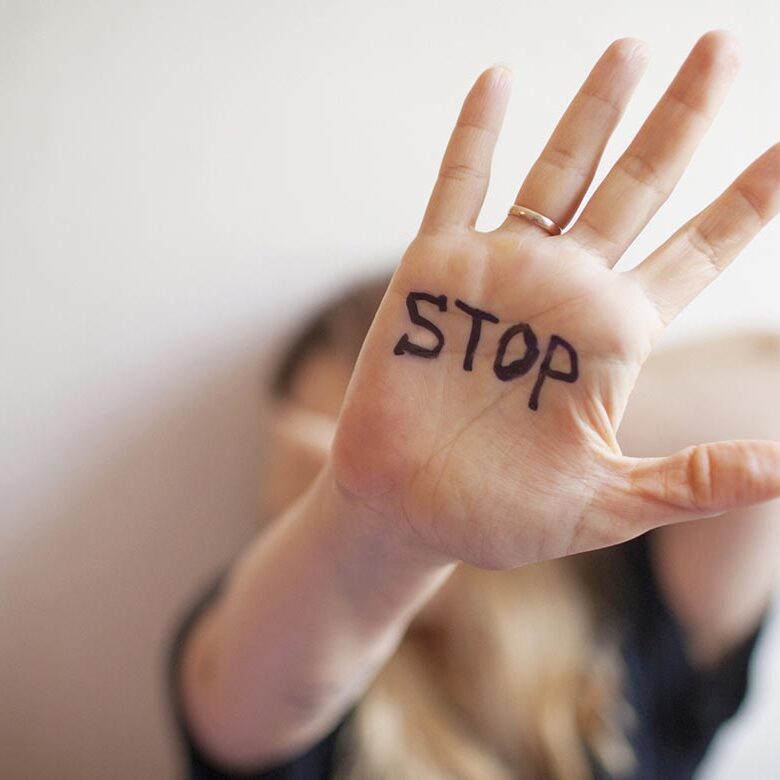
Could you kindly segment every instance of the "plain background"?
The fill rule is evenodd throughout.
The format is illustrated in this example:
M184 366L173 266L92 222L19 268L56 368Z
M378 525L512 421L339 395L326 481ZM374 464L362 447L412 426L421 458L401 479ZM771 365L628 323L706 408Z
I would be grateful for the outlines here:
M778 92L780 5L775 2L630 3L604 0L425 2L69 2L0 2L0 506L0 775L5 778L175 778L177 759L167 714L163 672L165 649L179 612L204 582L251 536L256 520L257 464L261 456L262 380L269 350L317 302L355 276L398 259L418 224L459 104L477 73L497 60L509 62L515 70L515 88L481 225L495 226L513 199L521 178L589 66L612 38L628 35L646 38L655 52L650 68L607 155L613 161L700 33L715 26L732 29L743 43L744 67L723 110L673 197L625 259L633 263L723 188L739 170L780 136ZM753 325L780 327L780 224L775 224L672 326L667 339ZM780 632L772 622L756 661L756 684L743 717L725 730L702 778L773 777L780 762Z

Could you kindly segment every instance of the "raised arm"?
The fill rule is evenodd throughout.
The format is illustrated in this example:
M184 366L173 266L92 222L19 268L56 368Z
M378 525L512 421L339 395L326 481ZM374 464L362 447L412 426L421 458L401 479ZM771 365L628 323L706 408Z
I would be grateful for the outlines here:
M596 191L573 226L559 236L522 217L510 216L498 230L482 233L473 228L486 191L491 158L510 91L510 73L500 66L481 74L464 103L419 232L402 258L367 336L346 395L329 462L311 491L273 526L239 562L220 601L197 628L186 654L185 677L187 709L196 733L213 754L233 764L270 760L317 738L357 698L394 647L412 615L459 561L499 570L617 543L654 528L751 505L780 495L780 443L746 440L696 445L665 457L627 457L618 448L616 433L638 374L664 327L725 267L780 207L780 146L772 147L747 168L724 193L632 271L621 273L612 268L673 188L723 96L736 66L733 45L726 34L712 33L701 39L633 142ZM595 172L602 151L643 68L645 50L634 40L612 44L587 78L519 192L517 204L543 214L563 228L573 216Z
M259 536L237 563L223 587L222 595L199 621L186 646L181 671L181 688L186 719L199 745L216 763L238 768L256 768L294 754L326 732L359 696L397 645L412 617L449 575L455 565L381 525L369 511L337 489L327 464L309 490Z

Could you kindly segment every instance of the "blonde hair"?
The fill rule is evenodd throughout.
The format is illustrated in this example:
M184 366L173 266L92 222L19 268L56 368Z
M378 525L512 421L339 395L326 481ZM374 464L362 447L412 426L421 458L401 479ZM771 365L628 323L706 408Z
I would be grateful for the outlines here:
M395 652L362 697L336 743L336 780L440 780L455 778L465 780L589 780L594 762L616 778L633 770L635 761L626 735L633 715L623 696L624 667L620 650L622 615L618 604L605 586L619 576L623 560L610 549L527 566L504 573L460 565L447 586L456 592L444 623L411 625ZM273 396L282 399L289 393L296 370L317 350L354 361L386 287L387 277L357 286L327 306L303 328L284 355L272 384Z

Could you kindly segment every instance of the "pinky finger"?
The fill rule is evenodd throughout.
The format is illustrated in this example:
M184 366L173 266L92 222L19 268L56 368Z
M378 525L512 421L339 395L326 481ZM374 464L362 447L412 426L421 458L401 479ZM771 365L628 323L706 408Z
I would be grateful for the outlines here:
M773 146L757 159L712 203L680 229L636 268L628 273L636 276L658 309L663 321L667 324L679 313L711 282L720 274L749 242L780 210L780 143Z

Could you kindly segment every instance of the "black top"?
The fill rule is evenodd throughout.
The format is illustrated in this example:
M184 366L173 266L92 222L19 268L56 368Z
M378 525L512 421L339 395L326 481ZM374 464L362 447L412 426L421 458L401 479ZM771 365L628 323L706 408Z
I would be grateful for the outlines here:
M648 556L645 536L622 545L636 581L637 588L627 590L635 602L625 613L634 618L627 633L623 650L627 671L625 694L637 714L637 726L629 736L638 764L637 772L625 780L690 780L720 725L735 714L746 695L750 659L760 631L760 627L714 669L703 672L695 670L687 660L681 627L660 594ZM354 712L354 708L345 714L333 730L306 751L282 764L239 774L220 769L202 753L190 734L182 712L178 687L178 672L181 650L191 627L220 588L218 580L188 612L178 629L172 645L169 671L174 715L185 752L189 780L332 780L335 764L334 749L337 738ZM594 766L594 780L610 780L603 772Z

